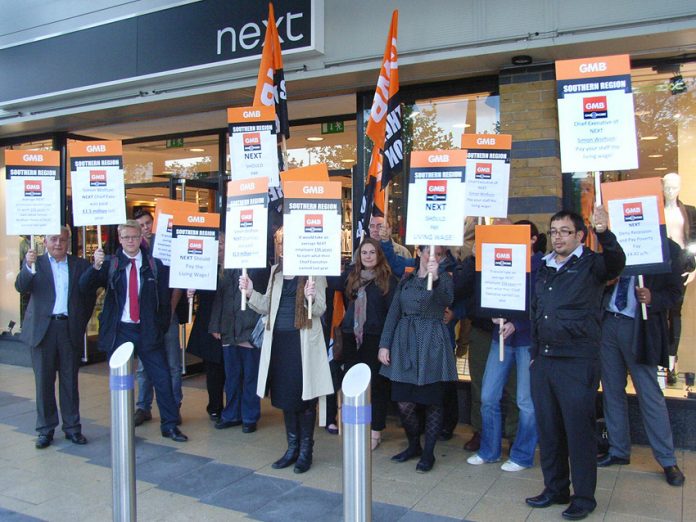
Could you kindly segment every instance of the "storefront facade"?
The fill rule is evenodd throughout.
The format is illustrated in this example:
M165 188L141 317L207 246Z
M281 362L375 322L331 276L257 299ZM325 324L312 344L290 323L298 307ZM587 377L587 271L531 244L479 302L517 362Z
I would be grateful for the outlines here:
M638 170L605 173L605 179L654 177L678 171L682 178L682 201L696 205L696 9L689 1L649 1L585 2L538 0L532 2L443 0L427 7L416 1L385 2L325 0L281 0L274 2L278 29L282 42L291 125L290 160L293 166L324 162L344 186L344 227L353 231L365 175L369 152L364 133L393 7L399 9L399 67L406 150L459 148L462 133L507 133L513 136L510 199L510 217L531 219L545 229L548 216L561 208L580 208L587 173L561 173L554 61L619 53L631 55L639 161ZM70 139L123 139L129 210L151 205L156 196L187 197L208 210L220 210L223 183L228 170L225 107L251 105L264 33L265 2L145 0L127 3L104 0L97 2L34 2L29 11L19 1L5 8L0 25L0 148L40 148L62 150L64 163L66 146ZM0 260L5 277L1 281L0 327L19 320L20 300L13 287L22 250L21 238L5 236L5 211L0 212ZM391 188L390 218L395 234L405 237L405 194L399 177ZM63 167L64 221L70 222L70 185ZM89 255L95 238L84 231L75 246ZM695 326L684 324L683 337L696 341ZM680 75L685 90L671 90ZM696 369L685 353L687 369Z

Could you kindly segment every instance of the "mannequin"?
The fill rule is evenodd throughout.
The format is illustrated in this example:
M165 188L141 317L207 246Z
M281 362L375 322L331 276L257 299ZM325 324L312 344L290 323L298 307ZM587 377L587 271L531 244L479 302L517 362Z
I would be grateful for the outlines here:
M668 173L663 178L663 185L665 220L668 237L674 241L684 250L692 243L696 242L696 209L692 206L683 204L678 198L681 187L681 177L676 173ZM677 353L681 332L681 315L682 301L676 307L669 311L668 317L670 340L670 365L668 377L668 384L676 384L676 373L675 366ZM690 284L696 276L696 271L684 273L685 279L684 286Z

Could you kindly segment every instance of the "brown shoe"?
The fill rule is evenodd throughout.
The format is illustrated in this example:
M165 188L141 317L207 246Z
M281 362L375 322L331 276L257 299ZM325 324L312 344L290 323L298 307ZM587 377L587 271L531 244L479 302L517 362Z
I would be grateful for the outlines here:
M466 451L475 452L479 450L481 441L480 436L480 432L476 431L472 436L470 440L466 444L465 442L464 448Z

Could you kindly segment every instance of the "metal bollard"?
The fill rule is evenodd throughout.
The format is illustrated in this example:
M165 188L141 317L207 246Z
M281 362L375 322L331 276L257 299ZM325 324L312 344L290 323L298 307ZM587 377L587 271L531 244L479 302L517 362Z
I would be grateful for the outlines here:
M360 363L350 369L346 374L342 383L342 392L343 402L342 407L343 439L343 513L345 522L370 522L372 514L372 481L370 435L371 416L372 416L370 387L371 377L371 371L366 364Z
M110 372L111 410L111 446L113 481L112 489L113 503L113 522L131 522L136 520L135 457L133 412L134 388L133 357L134 347L132 342L123 343L114 353L109 360Z

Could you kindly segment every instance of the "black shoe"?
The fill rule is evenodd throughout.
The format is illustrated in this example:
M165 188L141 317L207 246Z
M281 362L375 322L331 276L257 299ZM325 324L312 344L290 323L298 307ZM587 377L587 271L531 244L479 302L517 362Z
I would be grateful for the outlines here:
M240 421L225 421L221 419L213 426L217 429L225 429L238 426L242 424L242 422Z
M418 440L415 444L409 443L409 446L402 452L391 457L391 460L401 463L405 462L411 459L422 455L422 448Z
M416 472L420 473L424 473L429 472L434 467L435 457L432 455L429 456L423 455L417 464L416 468Z
M571 503L571 504L566 510L562 512L562 517L567 520L581 520L587 517L595 509L593 508L591 509L586 507L580 506L575 503Z
M219 412L212 412L208 414L211 421L216 422L220 420L221 418L221 413Z
M188 441L188 437L181 432L176 426L172 428L161 432L163 437L168 438L176 442L184 442Z
M544 492L539 495L534 497L527 498L525 501L528 506L535 508L545 508L550 506L554 504L567 504L570 502L570 498L569 494L561 495L557 495L555 496Z
M441 441L447 441L452 439L453 437L453 432L445 430L442 430L438 436L438 440Z
M480 432L476 431L472 436L470 440L463 446L466 451L475 452L480 449Z
M255 423L250 423L252 424L243 424L243 425L242 429L243 433L254 433L257 429L257 427Z
M284 418L288 448L283 456L272 464L272 469L283 469L295 463L298 457L299 449L299 441L298 437L299 427L296 413L291 411L284 411Z
M668 385L673 386L677 384L678 380L678 375L676 371L677 370L671 370L667 372L667 383Z
M78 433L67 434L66 432L65 437L65 438L75 444L82 445L83 445L87 444L87 440L85 436L80 432L76 432Z
M142 425L146 421L153 419L150 411L146 411L142 409L138 408L134 415L134 426L138 426Z
M630 465L630 458L625 458L614 456L608 453L607 454L597 459L597 467L606 467L614 465Z
M672 486L682 486L685 480L685 476L684 475L677 465L672 466L667 466L663 468L667 483Z
M50 446L53 440L53 434L40 434L37 439L35 445L36 449L44 449Z

